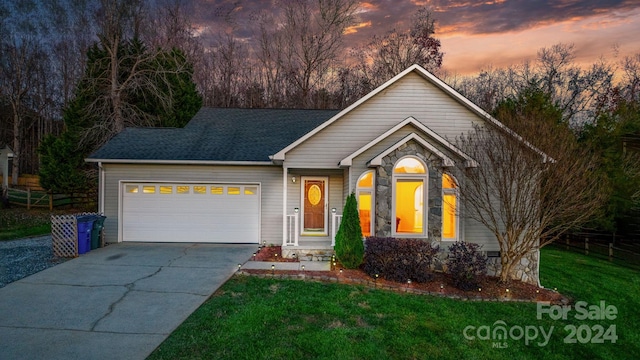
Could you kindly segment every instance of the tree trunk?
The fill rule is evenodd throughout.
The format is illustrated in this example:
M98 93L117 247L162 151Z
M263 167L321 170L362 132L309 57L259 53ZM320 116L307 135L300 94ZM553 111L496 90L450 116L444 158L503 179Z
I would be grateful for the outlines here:
M13 104L14 117L13 126L13 151L12 174L12 185L17 187L18 183L18 179L20 171L21 144L21 121L16 104Z
M504 257L502 257L501 262L501 267L500 276L499 274L500 280L499 278L500 283L505 283L509 282L512 278L511 273L515 260L510 258Z

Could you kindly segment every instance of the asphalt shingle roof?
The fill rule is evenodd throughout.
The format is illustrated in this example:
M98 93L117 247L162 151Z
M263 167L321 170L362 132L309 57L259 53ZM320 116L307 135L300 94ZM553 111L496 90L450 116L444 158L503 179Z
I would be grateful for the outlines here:
M113 160L165 160L220 161L269 161L269 157L312 130L338 113L338 110L251 109L215 108L202 108L184 128L127 128L89 156L90 159Z

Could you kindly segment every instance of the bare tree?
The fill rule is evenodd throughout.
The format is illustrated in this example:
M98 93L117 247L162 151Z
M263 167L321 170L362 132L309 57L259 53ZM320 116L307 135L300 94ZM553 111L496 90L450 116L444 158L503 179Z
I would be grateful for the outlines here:
M354 23L358 2L354 0L294 0L292 1L281 1L282 15L275 23L262 23L261 52L260 58L266 70L269 82L273 82L277 79L280 84L286 86L288 82L297 92L297 106L308 107L311 102L310 96L313 90L318 88L329 72L331 66L335 64L343 44L343 32ZM272 26L278 24L282 26Z
M440 51L440 41L433 37L435 30L435 21L430 10L424 6L414 14L411 29L404 31L392 30L384 36L374 36L370 43L364 48L365 56L372 64L373 83L380 84L414 64L418 64L431 72L437 72L442 64L443 55Z
M7 42L3 42L0 59L0 93L9 103L12 115L12 147L14 155L12 167L12 184L17 186L20 167L22 161L23 147L26 132L37 119L47 100L47 73L46 68L48 63L45 55L39 43L33 38L14 38Z
M517 125L517 130L524 138L505 127L477 126L474 130L458 139L458 146L478 163L478 167L467 169L461 167L457 170L465 175L460 187L460 193L465 205L465 215L487 227L495 236L500 246L501 264L500 280L504 282L515 277L514 266L526 255L556 240L567 231L576 229L594 218L600 210L605 197L602 178L598 173L598 161L589 148L579 146L567 126L557 124L554 119L543 118L544 112L523 113L516 111L502 113L500 119L510 124ZM533 143L524 139L533 139Z
M80 117L91 118L90 124L81 124L85 129L81 140L83 144L90 146L99 146L128 126L159 126L159 121L157 114L160 109L168 110L172 108L174 83L184 76L191 77L191 69L184 57L176 51L159 48L149 49L141 42L137 36L145 25L145 18L142 9L141 1L133 2L122 0L102 0L102 7L98 15L100 26L99 42L93 46L89 52L87 69L77 92L77 99L82 102ZM143 107L144 102L157 108L149 111Z

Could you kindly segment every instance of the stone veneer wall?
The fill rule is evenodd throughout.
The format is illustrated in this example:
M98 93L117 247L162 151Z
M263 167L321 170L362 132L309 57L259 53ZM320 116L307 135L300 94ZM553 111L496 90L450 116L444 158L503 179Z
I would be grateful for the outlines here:
M433 159L431 153L426 150L418 143L411 140L383 158L381 166L377 167L375 181L375 197L376 201L375 222L375 235L381 237L388 237L392 235L392 230L391 225L395 226L395 221L391 219L392 214L393 168L399 159L405 156L415 156L420 159L427 165L428 173L427 199L428 203L428 212L427 219L428 239L431 241L440 241L441 237L442 208L441 173L439 170L441 159Z
M428 167L428 214L427 218L428 234L428 240L440 245L442 221L442 181L441 160L436 158L418 143L411 140L383 158L381 166L377 167L375 179L375 235L379 237L392 237L391 225L395 226L395 222L391 218L392 214L393 168L399 159L405 156L415 156L423 161ZM539 283L538 265L539 257L539 251L534 251L523 257L518 265L514 269L516 275L515 279L536 285ZM499 275L501 266L499 257L488 258L488 275L493 276ZM443 265L449 250L445 247L441 247L439 257ZM466 239L467 242L473 239Z
M515 274L514 280L520 280L527 283L538 285L539 283L538 263L539 259L539 251L532 251L524 256L519 263L515 265L513 270ZM498 276L501 269L500 257L492 257L488 259L488 275L493 276Z

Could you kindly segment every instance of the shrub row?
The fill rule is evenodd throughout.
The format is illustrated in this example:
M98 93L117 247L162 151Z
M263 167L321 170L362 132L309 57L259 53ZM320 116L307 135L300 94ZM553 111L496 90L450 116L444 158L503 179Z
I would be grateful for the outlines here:
M439 251L439 246L433 246L430 242L419 239L406 239L386 237L367 237L362 269L371 277L378 276L391 281L402 282L409 280L420 282L429 282L433 277L432 264ZM454 286L462 290L468 291L477 288L481 276L486 275L487 265L487 257L480 252L481 246L477 244L460 241L453 244L448 248L449 252L446 260L447 268Z
M431 267L434 258L437 254L439 250L437 246L433 248L430 242L419 239L405 239L393 238L367 237L366 242L363 269L367 274L373 277L377 275L388 280L400 282L405 282L408 280L419 282L427 282L433 278L433 273Z

